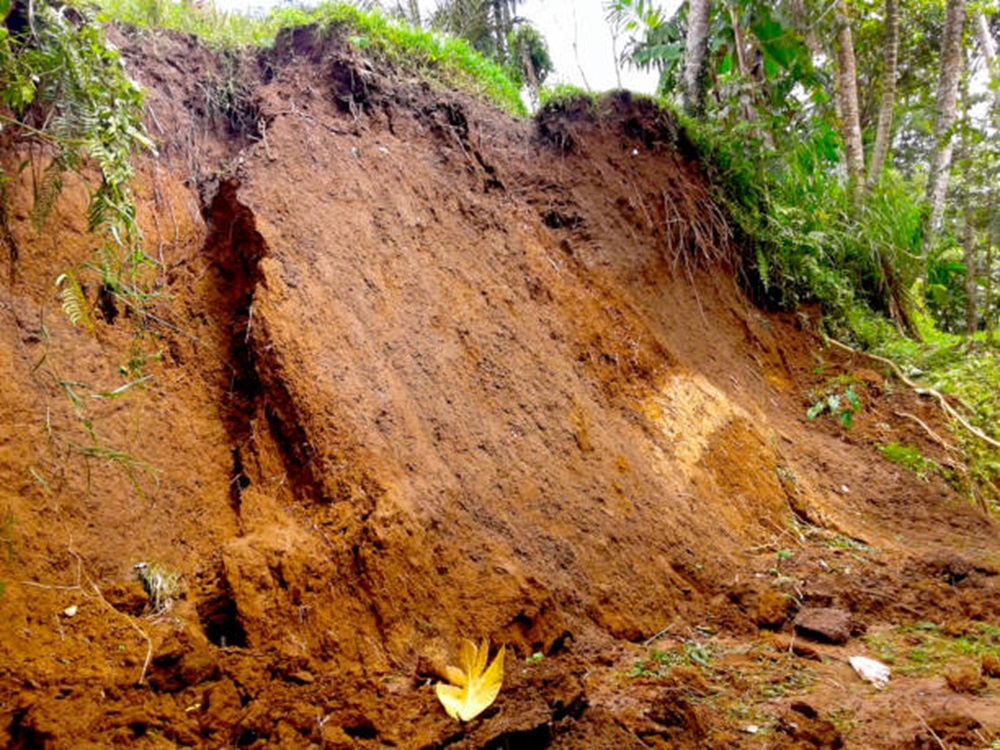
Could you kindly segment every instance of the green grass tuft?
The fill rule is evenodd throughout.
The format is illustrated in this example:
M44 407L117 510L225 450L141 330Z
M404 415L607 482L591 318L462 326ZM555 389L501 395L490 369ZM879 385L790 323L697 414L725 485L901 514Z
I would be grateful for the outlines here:
M922 479L926 479L928 469L936 468L934 462L926 458L914 447L893 442L889 444L878 446L879 450L888 460L913 472Z
M542 88L539 95L540 108L561 108L572 102L576 102L582 100L589 101L592 105L596 104L596 99L592 93L571 84L559 84L554 86Z

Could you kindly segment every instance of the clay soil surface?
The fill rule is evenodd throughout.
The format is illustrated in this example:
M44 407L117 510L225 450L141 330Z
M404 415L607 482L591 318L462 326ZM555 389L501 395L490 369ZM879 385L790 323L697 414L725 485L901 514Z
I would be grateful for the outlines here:
M180 36L115 37L147 96L158 157L142 156L135 186L150 264L141 269L142 300L101 292L85 216L86 186L69 180L54 214L38 232L31 223L32 180L44 166L44 151L4 150L5 169L32 159L13 184L0 288L0 745L8 747L573 748L723 747L988 748L1000 738L1000 537L995 523L964 496L954 436L933 402L922 400L864 360L823 346L814 312L776 315L757 309L740 289L742 246L732 237L691 149L667 115L624 94L515 121L473 100L353 57L342 41L305 28L244 65L235 96L220 96L232 68ZM494 706L469 723L451 720L433 692L464 637L507 647L505 684ZM90 304L89 325L71 325L56 296L55 277L75 267ZM812 403L851 386L861 401L850 430L828 415L805 419ZM894 674L883 691L861 680L847 663L856 654L889 662ZM906 469L877 449L897 442L932 462ZM794 630L808 616L827 618L826 634Z

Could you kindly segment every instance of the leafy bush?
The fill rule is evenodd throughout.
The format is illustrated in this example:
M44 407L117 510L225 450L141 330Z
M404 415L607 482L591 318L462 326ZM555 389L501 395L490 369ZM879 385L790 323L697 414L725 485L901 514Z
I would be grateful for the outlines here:
M722 131L711 125L680 117L691 141L697 146L717 191L717 199L726 207L747 246L748 279L751 290L760 302L781 309L793 309L803 303L820 303L826 314L826 324L838 333L851 332L850 322L858 307L881 313L908 327L911 305L909 291L919 274L922 208L919 188L891 171L855 211L837 168L838 156L836 135L825 123L819 122L799 140L788 142L779 152L753 136L757 129L752 123L737 123L734 131Z
M557 107L562 106L569 102L584 100L594 101L593 96L588 92L576 86L569 84L560 84L550 87L545 87L540 90L540 106L544 108L547 107Z

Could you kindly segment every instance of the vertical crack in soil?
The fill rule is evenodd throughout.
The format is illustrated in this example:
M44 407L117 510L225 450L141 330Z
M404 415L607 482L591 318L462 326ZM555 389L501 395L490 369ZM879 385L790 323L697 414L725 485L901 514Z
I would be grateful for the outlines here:
M257 229L253 211L238 200L239 181L230 178L219 183L210 199L202 207L210 231L203 252L208 265L208 305L222 334L224 360L229 364L222 377L224 426L229 436L232 461L229 501L234 512L240 521L243 492L252 485L262 483L262 466L275 463L273 456L261 456L266 451L277 452L277 462L284 466L291 491L296 495L315 495L317 486L312 472L309 445L292 398L270 362L262 376L260 353L270 350L266 326L255 323L253 310L255 293L261 281L260 261L269 253L266 243ZM208 640L220 646L246 646L247 637L240 620L240 614L224 571L220 569L197 611ZM202 196L211 195L213 185L203 185ZM260 440L262 429L268 433L267 439Z
M249 333L254 292L260 276L258 264L267 251L264 241L256 229L253 213L237 200L238 181L227 180L219 184L212 200L202 207L210 232L205 244L204 254L213 277L210 291L214 296L210 307L220 315L218 321L226 346L223 359L230 364L226 382L221 384L226 395L224 414L225 425L232 444L233 465L230 489L230 503L239 516L241 492L252 483L244 453L246 448L252 448L252 420L261 397L261 385L254 365Z
M225 357L229 364L229 373L223 386L227 395L224 420L231 440L233 459L231 503L238 513L242 491L259 480L259 451L263 449L255 438L255 422L261 415L273 437L293 490L298 494L314 495L321 491L312 467L313 453L305 431L300 424L298 410L280 375L280 367L270 348L265 325L258 325L253 313L254 296L261 279L260 262L268 253L266 242L257 230L253 211L238 200L239 182L233 178L220 182L214 195L203 210L210 229L204 254L216 276L212 309L223 316L219 323L227 343Z

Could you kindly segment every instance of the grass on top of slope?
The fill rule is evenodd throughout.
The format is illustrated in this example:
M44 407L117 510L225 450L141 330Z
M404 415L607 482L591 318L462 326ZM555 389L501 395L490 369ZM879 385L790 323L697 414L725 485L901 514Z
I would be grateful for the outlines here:
M406 22L363 10L344 2L324 2L311 9L291 8L276 9L266 16L254 18L243 14L222 12L211 6L201 8L175 0L96 0L101 20L122 22L140 29L169 29L197 36L211 46L227 49L254 47L265 48L272 45L280 30L314 24L323 29L346 28L349 43L368 57L390 64L401 70L418 74L437 84L471 92L488 100L511 114L523 116L526 112L518 87L499 65L472 48L466 40L416 28Z

